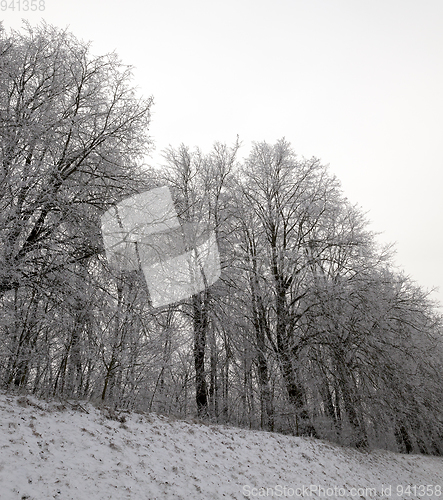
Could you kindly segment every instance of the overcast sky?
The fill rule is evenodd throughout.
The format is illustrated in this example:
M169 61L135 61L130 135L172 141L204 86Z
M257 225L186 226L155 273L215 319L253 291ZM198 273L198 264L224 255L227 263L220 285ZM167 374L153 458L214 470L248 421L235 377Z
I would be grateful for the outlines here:
M374 231L381 232L380 242L396 242L396 263L424 288L441 287L433 297L443 302L443 270L441 266L443 239L443 0L142 0L46 0L45 11L33 13L15 10L0 13L6 28L20 27L22 17L35 23L42 19L61 28L68 27L79 38L92 42L92 51L99 55L115 50L124 62L135 66L135 81L144 96L154 96L151 131L156 147L152 162L159 161L161 149L183 143L208 151L214 141L233 143L238 135L243 143L240 155L247 155L252 141L274 142L284 136L300 156L320 158L341 181L346 196L368 213Z

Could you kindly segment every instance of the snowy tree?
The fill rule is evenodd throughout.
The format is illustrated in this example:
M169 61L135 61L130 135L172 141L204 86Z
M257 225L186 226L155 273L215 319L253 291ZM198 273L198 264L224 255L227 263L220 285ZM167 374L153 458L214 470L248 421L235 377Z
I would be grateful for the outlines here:
M0 149L1 159L0 182L0 263L0 294L32 282L62 266L88 257L100 251L95 217L98 210L135 185L135 166L149 146L147 131L152 100L139 99L130 85L131 71L120 62L115 54L98 57L91 56L89 45L79 42L71 33L43 24L35 28L26 24L22 32L0 33Z
M131 85L131 70L120 62L115 53L99 57L91 55L89 45L79 41L70 33L43 23L35 28L25 23L23 31L0 32L0 297L7 294L6 303L12 301L16 317L23 317L24 310L33 311L29 321L38 322L37 311L45 308L54 287L64 280L67 288L72 281L69 275L79 272L77 264L95 257L103 251L98 220L103 208L143 185L139 164L151 144L147 133L152 99L139 99ZM30 349L36 344L38 325L16 321L11 328L7 381L13 379L17 385L24 383ZM77 344L75 331L86 319L83 315L84 299L79 295L76 307L77 326L73 330L71 358L80 369L74 354Z

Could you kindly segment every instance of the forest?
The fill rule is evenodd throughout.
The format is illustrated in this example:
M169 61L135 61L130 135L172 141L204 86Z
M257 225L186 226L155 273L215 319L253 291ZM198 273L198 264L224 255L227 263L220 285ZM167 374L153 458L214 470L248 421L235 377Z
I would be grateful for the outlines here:
M244 159L239 156L240 140L227 144L216 142L208 152L182 144L163 151L163 164L149 167L145 162L154 144L148 132L153 98L139 97L130 69L113 53L98 57L71 33L44 23L18 31L0 30L0 355L0 384L5 390L29 392L39 397L89 401L117 409L137 410L288 434L310 436L360 448L376 447L409 453L443 454L443 370L442 315L427 292L395 266L392 248L379 245L362 210L348 201L338 180L318 158L299 158L289 141L256 142ZM154 307L142 271L119 269L106 259L100 218L111 207L130 196L163 186L169 187L180 222L197 224L215 232L222 271L219 280L191 297L162 307Z

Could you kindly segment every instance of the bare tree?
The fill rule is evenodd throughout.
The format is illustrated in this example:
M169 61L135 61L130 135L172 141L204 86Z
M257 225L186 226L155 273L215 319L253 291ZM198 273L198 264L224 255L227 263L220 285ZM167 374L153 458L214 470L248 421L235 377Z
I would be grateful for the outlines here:
M67 288L82 268L80 264L102 252L99 216L104 207L145 184L138 165L148 150L150 142L147 133L152 99L139 99L131 85L131 70L120 62L115 54L98 57L91 56L89 45L79 41L67 31L55 28L44 23L34 28L25 22L23 31L0 32L0 298L9 292L18 297L14 304L34 308L33 325L28 323L24 330L16 323L13 343L7 347L10 369L6 375L7 383L13 377L15 384L25 384L30 366L29 350L39 343L39 335L44 335L46 326L39 329L38 313L54 303L52 289L59 289L63 280ZM62 382L66 372L72 389L78 387L82 369L79 333L87 322L88 313L84 311L85 301L80 292L82 284L74 292L78 299L73 307L74 327L54 383ZM80 281L84 282L89 264L85 264ZM43 368L39 365L39 377Z
M310 292L310 283L313 278L310 272L309 249L314 245L323 249L333 244L332 233L328 228L333 227L335 215L341 200L337 182L317 160L298 160L287 141L282 140L273 145L262 143L255 144L243 171L243 195L247 204L252 208L258 226L257 230L263 246L260 256L255 256L253 260L262 267L260 288L262 297L266 288L272 291L272 300L267 304L268 312L260 313L262 318L261 325L267 332L267 340L277 357L289 400L296 416L298 432L312 432L312 427L308 422L303 385L299 379L300 372L297 367L300 352L310 335L304 328L305 311L310 307L307 297ZM259 282L255 276L255 302L259 297L257 293ZM263 321L267 315L269 327ZM264 338L262 333L257 338Z
M147 151L149 144L147 131L152 100L139 99L130 85L131 70L120 62L115 54L98 57L91 56L89 45L80 42L68 32L43 24L34 28L25 23L23 31L1 32L0 44L0 152L1 156L0 177L0 294L38 279L63 265L89 257L100 250L97 226L97 210L134 188L137 183L135 165Z
M175 195L175 202L179 217L185 224L192 224L213 229L219 241L223 225L223 189L234 165L238 144L236 143L232 149L216 142L213 149L208 155L204 155L198 150L191 152L188 147L182 145L176 149L170 148L163 154L167 163L163 174L166 182L170 185ZM199 416L203 417L208 415L209 411L208 398L208 388L205 361L207 344L211 323L211 305L214 299L210 289L206 289L193 295L191 316L193 321L194 343L193 349L194 355L196 403ZM211 364L212 370L211 379L214 384L217 377L215 358ZM210 387L213 396L216 392L215 387ZM214 357L216 352L213 347L212 352Z

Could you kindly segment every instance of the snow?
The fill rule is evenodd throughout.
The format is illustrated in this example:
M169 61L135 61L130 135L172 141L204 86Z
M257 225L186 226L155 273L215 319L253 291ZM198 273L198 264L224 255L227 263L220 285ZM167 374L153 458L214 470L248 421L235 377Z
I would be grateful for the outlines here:
M104 409L100 410L87 403L44 402L31 397L0 393L0 500L100 500L104 499L129 500L205 499L284 498L390 498L411 500L417 498L443 498L443 457L398 454L378 450L366 452L341 447L319 440L178 420L153 414L117 413Z

